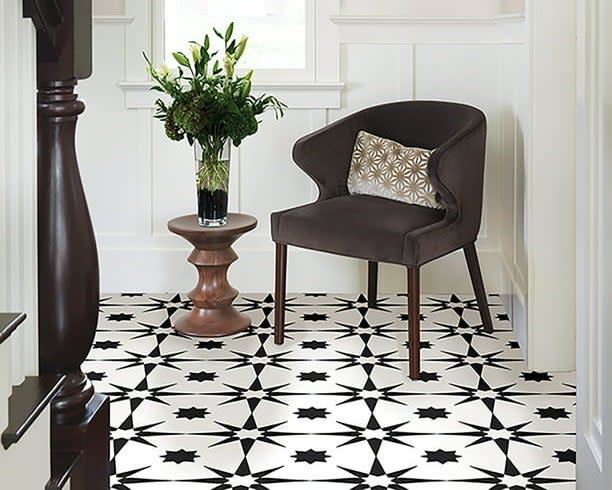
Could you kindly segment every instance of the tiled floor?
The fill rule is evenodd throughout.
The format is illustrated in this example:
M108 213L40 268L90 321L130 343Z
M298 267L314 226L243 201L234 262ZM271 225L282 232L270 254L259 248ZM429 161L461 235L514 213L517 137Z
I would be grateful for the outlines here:
M364 296L311 294L289 296L287 340L283 346L273 345L271 326L273 303L269 294L247 294L238 299L239 308L252 317L254 328L249 332L222 339L192 339L176 334L171 325L188 307L186 296L173 294L127 294L103 298L97 338L85 368L98 390L112 396L113 460L112 488L126 490L190 489L371 490L575 489L575 383L573 374L528 372L498 297L490 296L496 331L494 335L483 333L474 299L449 296L422 297L422 381L414 382L407 378L405 294L382 298L377 309L368 309Z

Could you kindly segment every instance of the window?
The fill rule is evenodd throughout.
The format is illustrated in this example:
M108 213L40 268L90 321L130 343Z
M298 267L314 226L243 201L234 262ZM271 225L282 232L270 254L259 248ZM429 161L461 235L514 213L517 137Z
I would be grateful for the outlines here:
M194 40L202 43L204 33L212 33L212 28L217 27L222 32L231 21L235 23L235 35L248 34L249 42L246 52L239 65L242 70L255 69L257 78L267 80L308 80L314 78L314 4L313 0L164 0L163 5L163 44L162 57L172 67L175 63L170 53L177 50L185 51L188 42ZM222 41L211 39L212 43Z

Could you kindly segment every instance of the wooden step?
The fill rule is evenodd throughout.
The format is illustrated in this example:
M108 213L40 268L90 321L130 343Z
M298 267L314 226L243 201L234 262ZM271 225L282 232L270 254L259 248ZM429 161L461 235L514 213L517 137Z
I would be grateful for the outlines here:
M1 435L1 442L5 449L18 442L60 389L66 376L53 374L44 374L46 375L26 377L24 382L18 386L14 387L12 394L9 398L8 421L8 426Z
M51 460L51 477L45 487L45 490L61 490L70 479L74 471L81 462L83 456L83 452L78 452L74 453L53 453Z
M20 324L25 320L26 316L24 313L0 313L0 344L7 340Z

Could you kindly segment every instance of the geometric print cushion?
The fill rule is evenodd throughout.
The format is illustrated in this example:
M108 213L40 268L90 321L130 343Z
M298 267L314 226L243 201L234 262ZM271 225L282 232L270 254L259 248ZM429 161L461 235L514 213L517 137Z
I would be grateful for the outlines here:
M352 156L351 165L347 182L349 193L370 195L438 209L445 209L436 199L436 193L432 186L427 174L427 166L432 150L406 147L394 141L371 134L361 130L357 136Z

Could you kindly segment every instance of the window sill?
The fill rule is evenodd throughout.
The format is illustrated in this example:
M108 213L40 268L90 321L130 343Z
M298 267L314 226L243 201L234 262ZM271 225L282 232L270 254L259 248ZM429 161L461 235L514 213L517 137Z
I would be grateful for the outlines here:
M332 109L341 107L341 93L345 86L343 82L254 82L252 93L256 96L266 93L277 97L291 109ZM129 109L149 109L154 108L154 102L161 94L150 90L153 85L150 81L124 81L117 83L125 95L125 107Z

